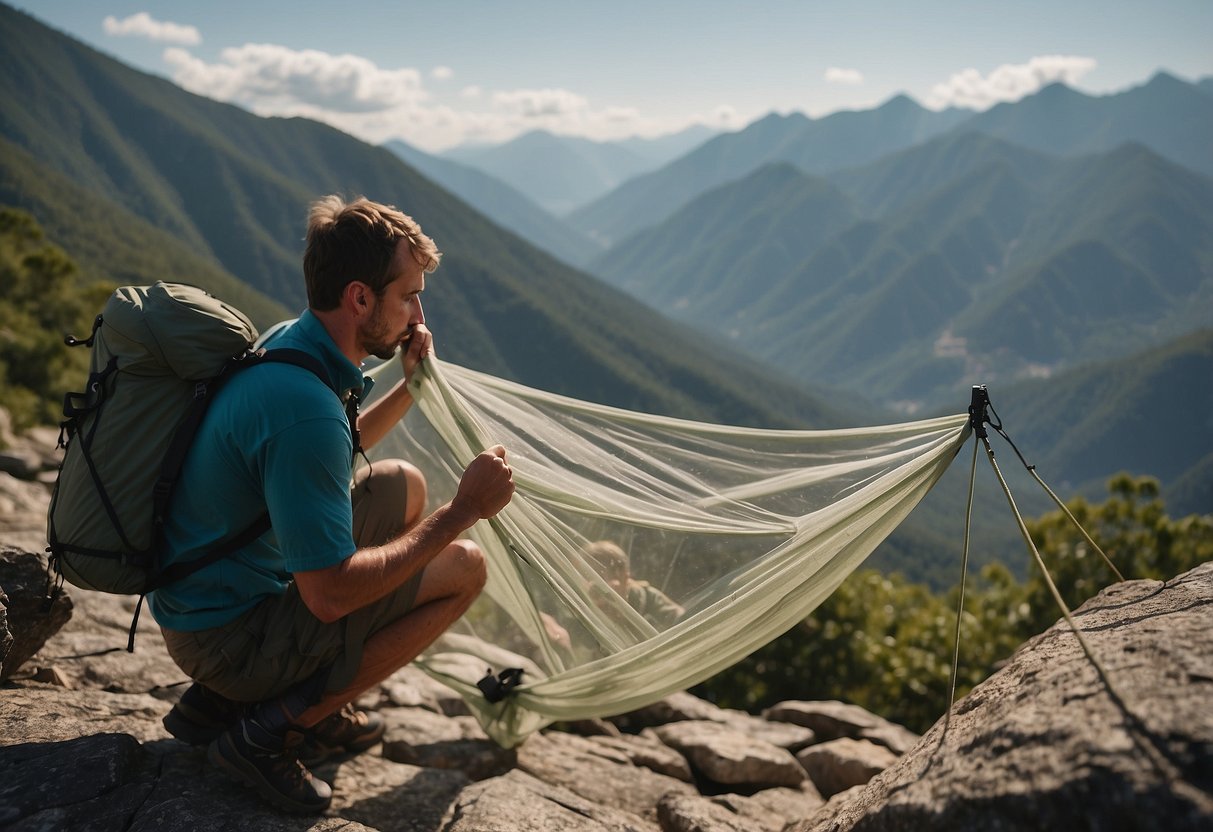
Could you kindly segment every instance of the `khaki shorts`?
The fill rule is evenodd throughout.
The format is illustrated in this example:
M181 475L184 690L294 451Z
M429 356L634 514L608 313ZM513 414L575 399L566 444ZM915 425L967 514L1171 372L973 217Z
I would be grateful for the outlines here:
M361 662L363 646L372 634L411 611L421 579L421 572L391 594L332 623L320 622L304 604L293 582L283 595L270 597L227 625L190 633L161 628L169 654L187 676L232 700L257 703L280 695L298 683L321 674L327 674L326 691L341 690L351 682ZM401 533L404 520L407 492L403 468L389 459L358 471L352 493L355 542L360 546L381 545Z

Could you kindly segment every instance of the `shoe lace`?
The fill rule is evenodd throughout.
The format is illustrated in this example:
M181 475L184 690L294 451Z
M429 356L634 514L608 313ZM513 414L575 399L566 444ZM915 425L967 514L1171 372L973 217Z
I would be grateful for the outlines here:
M299 747L303 739L302 735L292 733L288 737L281 753L272 756L270 765L273 772L285 778L295 785L299 785L313 780L312 774L300 760L298 755Z

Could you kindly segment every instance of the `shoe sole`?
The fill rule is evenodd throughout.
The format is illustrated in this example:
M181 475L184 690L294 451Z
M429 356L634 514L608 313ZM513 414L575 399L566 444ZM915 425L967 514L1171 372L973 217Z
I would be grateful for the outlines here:
M312 803L304 803L292 800L273 787L256 767L245 761L231 745L229 736L225 733L209 745L207 753L208 760L231 778L256 791L262 798L276 807L288 813L313 815L323 812L331 803L331 796L322 802ZM221 746L226 746L228 750L227 755Z

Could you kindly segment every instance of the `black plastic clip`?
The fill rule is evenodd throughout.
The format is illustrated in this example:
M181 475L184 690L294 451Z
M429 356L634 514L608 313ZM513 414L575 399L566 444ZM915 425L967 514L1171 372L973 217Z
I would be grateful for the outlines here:
M523 672L523 668L505 668L498 676L493 676L491 668L486 671L486 675L477 684L487 701L494 704L501 701L515 688L520 684Z
M92 347L98 330L101 326L103 321L102 315L98 314L94 321L90 335L87 339L79 339L69 333L64 335L64 342L67 346L72 347L79 346Z
M968 409L970 425L979 439L986 439L988 435L985 426L989 419L988 411L990 407L990 401L986 385L973 385L971 403Z

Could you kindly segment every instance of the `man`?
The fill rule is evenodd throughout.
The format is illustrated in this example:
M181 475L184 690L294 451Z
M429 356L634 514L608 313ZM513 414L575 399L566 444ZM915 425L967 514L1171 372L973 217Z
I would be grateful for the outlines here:
M589 544L584 551L586 560L613 591L659 630L665 630L677 623L685 614L685 609L656 587L645 581L631 577L629 555L616 543L605 539Z
M209 743L208 759L284 810L319 813L331 802L331 787L310 774L300 757L314 763L333 751L359 751L376 743L383 734L382 718L354 710L351 701L413 659L456 620L480 593L485 580L484 557L474 542L458 537L478 521L496 515L512 498L513 482L503 446L488 449L469 464L451 502L424 516L425 482L419 471L401 460L380 461L360 470L349 489L354 445L343 402L310 370L290 364L266 363L236 374L217 396L201 425L181 476L166 530L166 563L191 560L243 531L268 511L271 530L226 558L148 596L172 659L195 681L164 720L167 730L189 743ZM400 346L405 379L368 407L357 421L363 445L371 447L407 412L413 400L406 384L433 346L420 303L426 275L437 267L441 253L413 220L389 205L329 196L311 206L304 263L309 306L299 320L273 337L270 346L301 350L317 358L343 396L366 393L371 383L358 368L367 355L391 358Z

